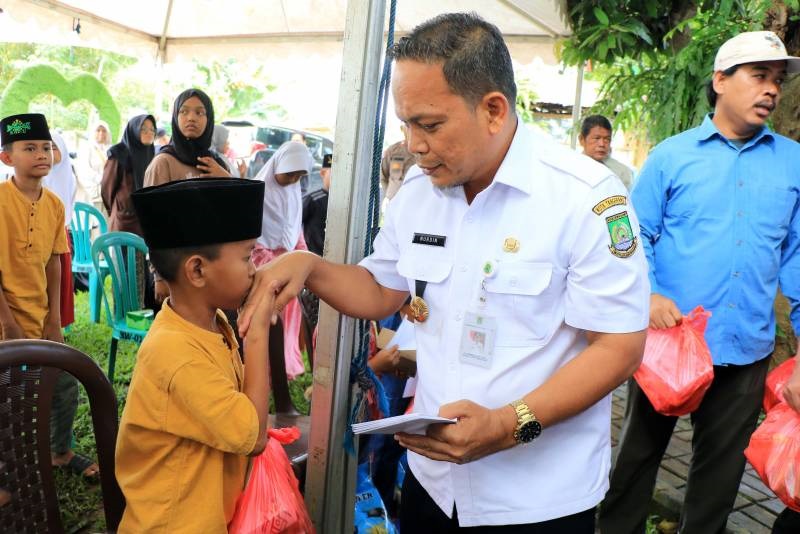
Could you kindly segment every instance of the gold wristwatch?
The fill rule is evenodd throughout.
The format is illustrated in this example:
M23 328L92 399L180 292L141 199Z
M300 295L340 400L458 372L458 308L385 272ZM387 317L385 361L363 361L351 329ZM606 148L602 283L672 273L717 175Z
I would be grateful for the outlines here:
M527 443L532 441L540 435L542 431L542 427L529 407L522 399L510 403L510 406L515 410L517 417L517 424L513 434L514 438L518 444Z

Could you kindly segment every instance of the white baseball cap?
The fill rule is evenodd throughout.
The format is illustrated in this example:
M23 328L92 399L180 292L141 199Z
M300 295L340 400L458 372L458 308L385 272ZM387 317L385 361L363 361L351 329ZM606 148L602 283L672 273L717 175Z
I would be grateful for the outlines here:
M716 55L714 65L714 71L723 71L737 65L765 61L787 61L787 73L795 73L800 72L800 58L788 55L782 40L773 32L767 31L742 32L725 42L719 49Z

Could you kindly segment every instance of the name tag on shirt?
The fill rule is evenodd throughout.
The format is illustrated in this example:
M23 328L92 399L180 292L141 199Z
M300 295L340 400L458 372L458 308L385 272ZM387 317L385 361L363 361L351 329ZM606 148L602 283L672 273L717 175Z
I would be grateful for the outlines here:
M428 246L444 247L446 240L446 236L435 235L431 234L418 233L414 233L412 241L413 244L430 245Z
M467 312L465 315L461 341L460 358L461 363L487 368L491 368L497 324L495 318L481 313Z

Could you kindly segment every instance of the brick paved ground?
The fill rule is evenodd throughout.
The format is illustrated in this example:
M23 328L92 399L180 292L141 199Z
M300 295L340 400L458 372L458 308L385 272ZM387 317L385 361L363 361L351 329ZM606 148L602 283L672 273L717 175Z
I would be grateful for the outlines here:
M691 449L692 431L688 416L679 419L659 471L653 506L655 512L671 520L676 520L684 495ZM740 487L733 514L729 517L728 526L729 532L737 534L769 534L775 517L784 507L783 503L765 486L756 472L748 464ZM616 390L613 396L612 419L612 446L616 446L623 419L627 392L627 388L623 386Z

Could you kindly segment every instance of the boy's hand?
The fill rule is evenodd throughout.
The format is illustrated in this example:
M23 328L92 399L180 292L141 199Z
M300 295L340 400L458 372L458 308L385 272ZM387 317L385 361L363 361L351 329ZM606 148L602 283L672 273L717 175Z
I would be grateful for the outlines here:
M22 339L26 339L24 333L17 323L13 320L2 324L2 340Z
M380 350L372 357L368 360L368 364L374 373L379 374L393 372L400 362L399 345L394 345Z
M305 281L319 257L313 254L305 252L289 252L273 260L258 269L249 295L239 315L238 324L240 336L245 337L252 321L256 306L261 298L265 297L271 282L276 282L275 292L277 290L270 323L275 324L278 316L289 301L297 296L304 286Z
M269 327L273 313L276 295L278 290L278 282L273 280L267 285L267 289L257 295L250 294L245 302L244 306L248 305L252 298L254 307L251 319L252 328L248 329L248 333L255 335L267 335L269 331ZM240 310L240 318L242 313Z
M55 322L49 320L45 322L43 332L42 339L56 342L60 343L64 343L63 333L60 325L60 321Z

